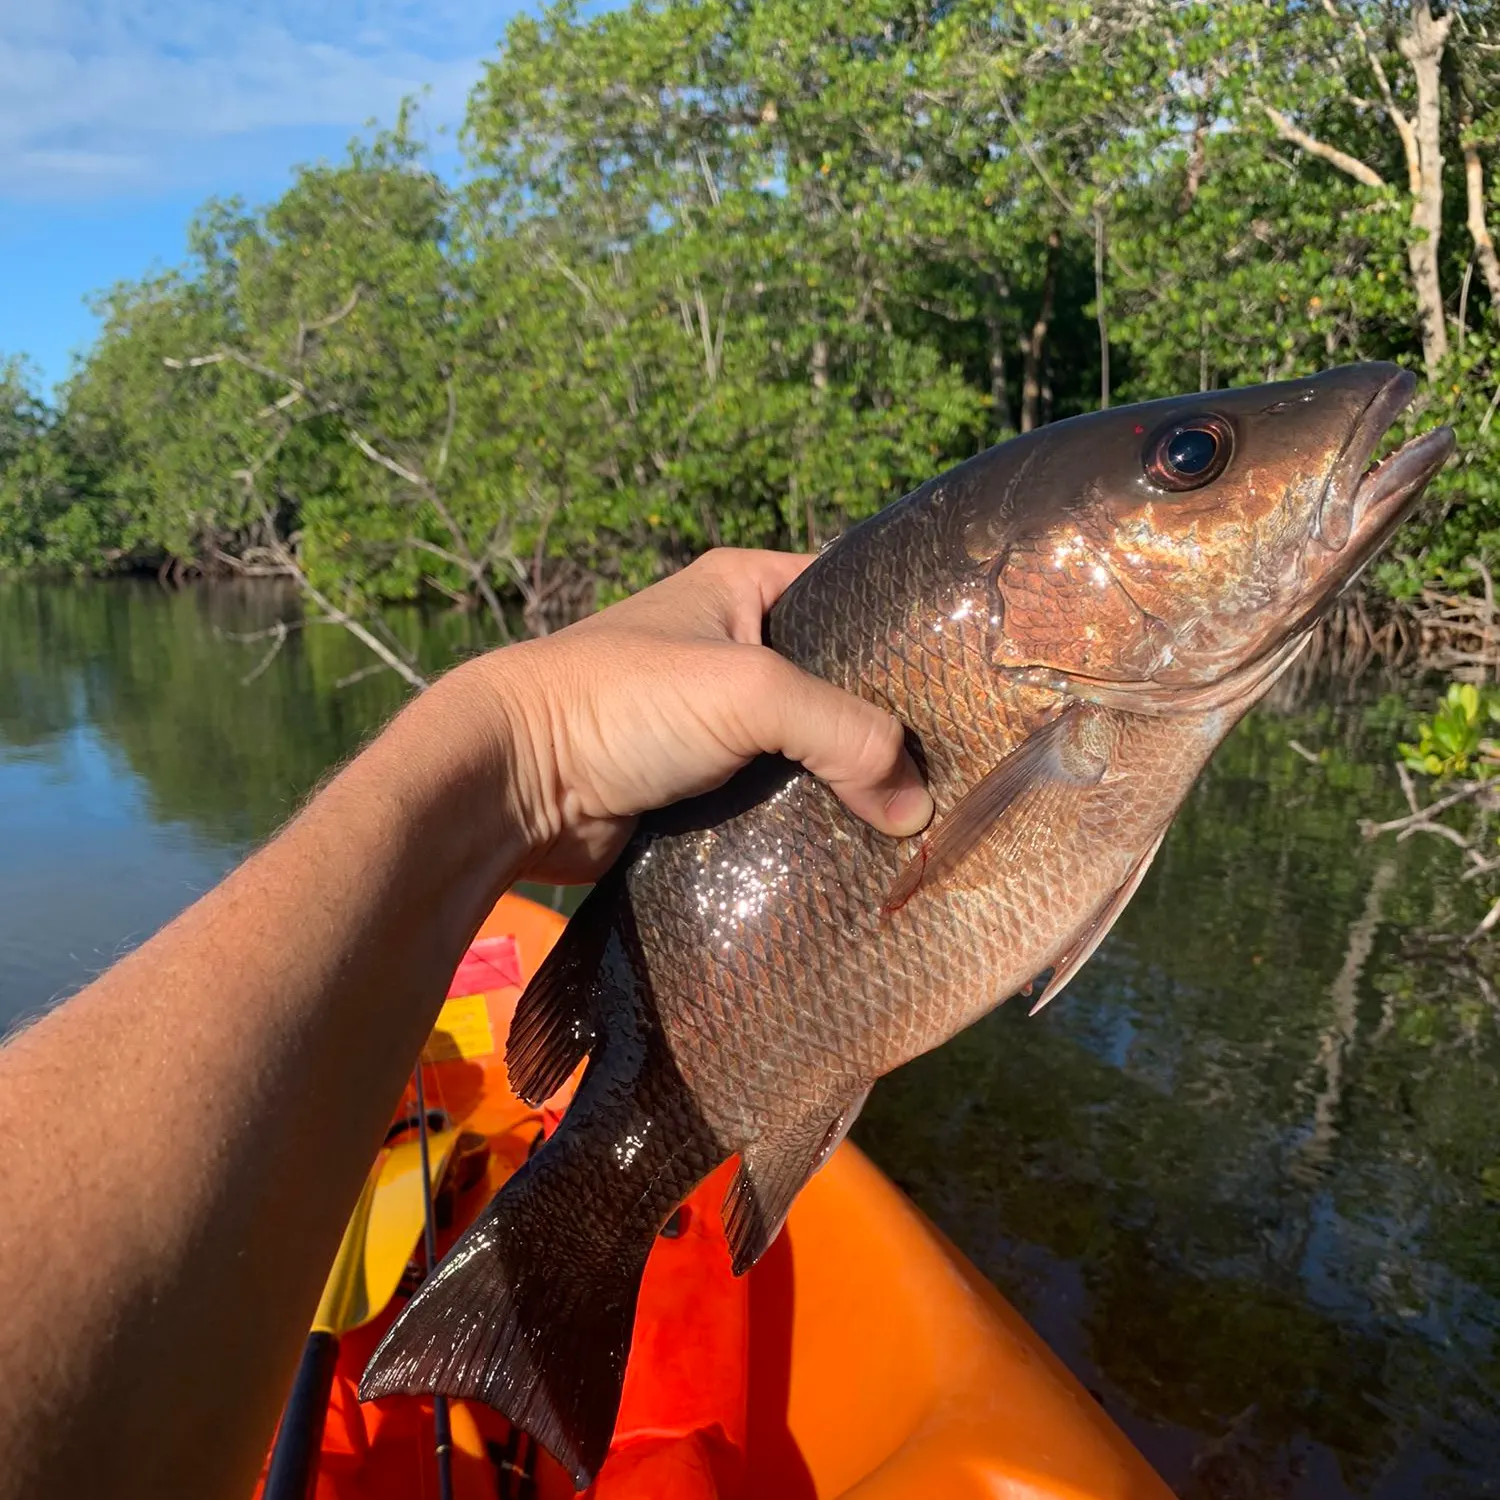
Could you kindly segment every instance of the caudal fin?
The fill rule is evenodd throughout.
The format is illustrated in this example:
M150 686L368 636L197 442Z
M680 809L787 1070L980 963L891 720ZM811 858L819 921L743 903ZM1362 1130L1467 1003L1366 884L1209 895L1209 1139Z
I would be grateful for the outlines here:
M617 1238L598 1223L544 1151L510 1181L414 1296L374 1353L360 1384L361 1401L399 1393L436 1393L484 1401L537 1440L570 1472L580 1491L591 1482L608 1451L616 1420L641 1279L653 1237L652 1231Z

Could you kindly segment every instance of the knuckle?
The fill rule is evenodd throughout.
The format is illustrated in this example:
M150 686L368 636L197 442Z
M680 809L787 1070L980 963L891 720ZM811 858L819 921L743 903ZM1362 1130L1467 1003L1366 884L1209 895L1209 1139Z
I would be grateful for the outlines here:
M717 547L702 554L685 570L702 578L716 580L724 580L730 578L735 570L734 560L737 555L733 549Z
M861 714L862 728L857 763L861 771L873 778L888 773L899 753L903 740L901 727L893 716L871 708Z

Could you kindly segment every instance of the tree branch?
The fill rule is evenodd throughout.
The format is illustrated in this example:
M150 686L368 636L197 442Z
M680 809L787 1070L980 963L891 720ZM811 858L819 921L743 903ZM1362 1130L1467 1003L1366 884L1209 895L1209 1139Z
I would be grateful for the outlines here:
M1466 222L1490 299L1492 316L1500 320L1500 262L1492 235L1487 223L1483 164L1477 146L1469 140L1462 145L1467 198L1467 218Z
M1364 185L1377 189L1387 187L1385 180L1363 161L1335 147L1315 138L1299 127L1288 117L1263 100L1255 101L1283 139L1297 146L1306 153L1327 162Z
M351 314L360 300L361 289L357 284L346 302L337 310L321 319L315 320L309 323L299 321L295 353L296 361L300 364L304 356L306 336L310 333L321 331L333 326Z
M452 439L456 423L457 401L451 373L445 380L447 404L447 413L444 431L436 461L434 477L439 477L445 470L449 459Z
M299 586L323 611L330 622L341 626L368 648L375 656L416 690L424 690L429 684L409 661L390 649L356 619L333 604L331 600L314 586L281 540L269 508L256 483L257 474L281 444L279 438L252 466L235 471L233 477L239 479L264 519L270 550L296 580Z
M1322 0L1323 8L1338 25L1348 26L1358 41L1367 64L1376 81L1383 107L1400 137L1408 169L1409 189L1414 196L1420 195L1422 178L1420 156L1416 134L1411 122L1395 103L1393 92L1381 60L1357 14L1342 12L1333 0Z

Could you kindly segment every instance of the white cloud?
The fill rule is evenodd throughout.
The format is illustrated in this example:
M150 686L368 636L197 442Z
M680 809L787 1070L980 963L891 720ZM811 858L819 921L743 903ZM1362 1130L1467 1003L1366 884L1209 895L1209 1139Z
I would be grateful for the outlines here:
M356 131L372 117L390 121L402 97L430 87L424 110L433 122L455 124L484 57L491 55L514 5L485 10L451 0L37 0L0 3L0 195L13 198L92 199L123 192L192 190L220 186L223 158L254 152L255 137L273 133L283 145L301 132Z

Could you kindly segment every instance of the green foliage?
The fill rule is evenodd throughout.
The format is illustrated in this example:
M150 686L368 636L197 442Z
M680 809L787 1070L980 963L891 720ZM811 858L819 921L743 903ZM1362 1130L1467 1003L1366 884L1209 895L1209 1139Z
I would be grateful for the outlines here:
M79 477L64 429L32 390L30 373L21 361L0 362L0 569L45 566L84 569L102 556L110 541L96 507L79 501Z
M1425 359L1416 229L1400 121L1416 118L1415 71L1401 46L1411 13L1364 0L1321 9L1286 0L1175 4L1169 25L1143 25L1134 0L1020 0L1002 7L965 0L638 1L595 15L569 3L515 21L471 97L461 181L444 181L429 167L411 110L334 163L305 167L274 204L210 203L192 226L184 268L103 294L101 336L49 414L7 375L0 566L265 568L295 561L327 599L358 614L424 595L489 610L497 629L538 628L671 569L715 542L808 547L997 437L1113 400L1289 376L1348 359L1390 357L1428 373L1415 421L1454 423L1462 455L1377 578L1393 594L1469 583L1466 563L1500 539L1499 308L1469 229L1465 148L1477 154L1481 215L1494 197L1500 77L1484 63L1500 25L1500 6L1471 3L1446 37L1437 142L1448 162L1435 276L1448 352Z
M1471 774L1482 779L1500 769L1500 743L1490 736L1491 726L1500 724L1500 688L1452 682L1433 713L1419 720L1417 744L1403 743L1398 747L1408 768L1435 778Z

